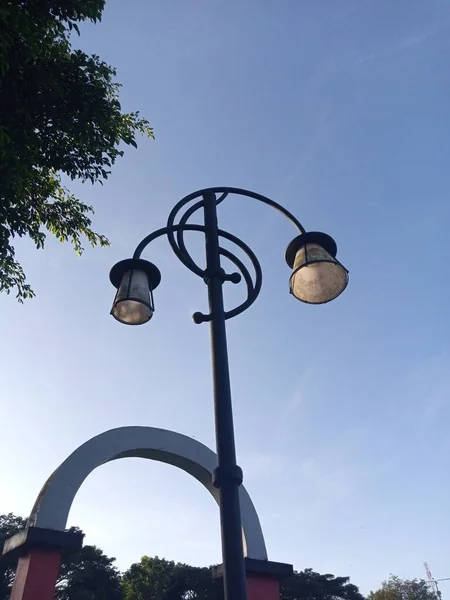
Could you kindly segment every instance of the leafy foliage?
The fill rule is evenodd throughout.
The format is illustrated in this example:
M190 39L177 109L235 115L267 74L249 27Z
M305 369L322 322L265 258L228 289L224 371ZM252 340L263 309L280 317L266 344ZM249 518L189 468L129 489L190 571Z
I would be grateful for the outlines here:
M63 557L55 598L59 600L122 600L121 580L119 571L113 564L115 559L107 556L96 546L85 545L80 551L70 552ZM71 531L80 530L71 527Z
M122 144L136 146L136 134L141 133L153 138L153 132L147 120L140 117L138 112L123 113L118 97L120 86L115 80L116 71L97 56L73 49L70 42L71 31L79 33L78 22L89 20L95 23L100 20L105 0L2 0L0 7L0 291L9 292L15 288L19 301L34 295L16 258L13 243L15 237L29 237L37 248L43 248L46 237L45 229L62 242L71 241L77 253L83 252L83 237L90 245L109 245L106 238L92 230L91 216L93 209L75 197L62 183L61 173L73 180L100 182L107 178L116 159L123 155Z
M223 600L223 586L221 581L212 579L210 569L196 567L159 558L144 556L139 563L135 563L121 576L113 563L115 559L107 557L98 547L86 545L79 551L70 551L63 556L59 579L58 578L55 600ZM296 573L281 584L281 600L364 600L357 587L349 582L349 577L336 577L330 574L319 574L310 569ZM372 592L368 600L437 600L433 594L427 596L428 589L425 582L402 582L396 578L391 578L379 592ZM25 526L25 520L12 514L0 515L0 548L3 541ZM16 565L11 565L4 574L0 572L0 600L8 600ZM415 590L413 594L396 595L392 594L383 595L387 585L392 590ZM420 589L423 595L415 592Z
M139 563L133 564L123 576L122 585L124 592L124 600L219 600L223 599L222 587L219 581L213 581L210 570L206 568L197 568L181 563L177 563L156 557L152 558L144 556Z
M402 580L397 576L391 575L389 579L383 582L381 588L374 592L372 590L368 596L368 600L438 600L436 593L431 589L425 580L420 580L416 579L410 580Z
M25 527L26 523L26 520L11 513L4 515L0 515L0 549L3 547L4 541ZM14 580L15 570L15 564L5 565L0 566L0 600L3 600L9 598L9 590Z
M173 562L158 558L143 557L140 563L135 564L123 575L122 583L126 600L223 600L223 588L220 581L212 581L210 569L192 567L188 565ZM322 575L308 569L302 572L296 572L293 576L282 583L281 600L364 600L357 587L349 582L349 577L338 577L328 574Z
M349 583L349 577L337 577L331 574L320 574L315 572L311 569L307 569L301 572L295 572L292 577L282 582L282 600L335 600L339 599L346 600L364 600L363 596L359 593L357 586Z
M80 551L69 551L62 558L61 567L56 589L55 600L122 600L121 579L119 571L113 564L115 559L107 556L96 546L85 545ZM0 515L0 550L3 545L4 541L22 529L26 526L26 520L11 514L5 515ZM14 580L14 575L16 567L16 563L4 569L4 573L0 571L0 600L8 600L11 586ZM72 527L70 531L80 530Z

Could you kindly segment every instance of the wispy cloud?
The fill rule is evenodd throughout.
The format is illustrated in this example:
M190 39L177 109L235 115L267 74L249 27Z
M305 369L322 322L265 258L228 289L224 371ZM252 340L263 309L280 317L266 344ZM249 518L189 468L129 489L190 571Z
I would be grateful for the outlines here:
M430 37L439 31L442 28L434 28L417 35L405 38L399 42L395 48L398 51L404 49L411 49L427 40Z
M263 478L272 477L280 473L283 468L283 458L275 453L267 452L258 452L260 453L245 454L241 455L241 462L244 468L246 481L250 481Z
M277 193L281 198L303 172L307 170L321 150L328 145L330 122L334 116L335 106L331 103L324 102L323 91L332 76L342 67L335 56L330 55L326 57L302 87L302 94L305 104L302 111L315 125L311 133L299 141L300 151L294 160L288 175L283 180Z
M339 461L333 460L333 456L329 455L326 460L319 457L309 457L301 462L299 468L299 476L313 492L315 497L322 498L325 502L345 499L355 491L355 473L353 469L342 456Z
M358 57L353 61L353 65L358 67L377 60L382 60L390 57L395 54L409 50L413 50L418 46L422 44L447 27L449 23L445 23L422 32L418 34L406 37L382 49L364 54Z
M368 201L367 204L373 208L377 209L378 210L384 210L384 207L379 203L375 201Z
M276 427L277 437L278 439L285 430L287 425L291 419L298 415L302 407L304 406L311 394L312 386L314 379L314 371L312 367L307 367L300 375L293 392L286 403L281 409Z
M424 361L410 373L406 379L406 388L410 397L418 412L418 417L429 423L434 421L442 416L443 411L447 411L450 407L450 356L445 352L432 357Z
M380 57L380 53L370 52L370 53L358 56L353 62L353 65L358 67L365 64L366 63L373 61Z

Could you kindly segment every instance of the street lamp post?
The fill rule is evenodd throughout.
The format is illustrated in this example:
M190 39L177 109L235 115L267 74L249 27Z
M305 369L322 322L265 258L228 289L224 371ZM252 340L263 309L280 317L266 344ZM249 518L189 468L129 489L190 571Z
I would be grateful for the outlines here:
M296 218L279 204L262 195L238 188L217 187L195 192L182 199L169 214L167 225L144 238L137 247L132 258L119 262L111 269L110 280L117 290L111 313L120 322L137 326L149 321L154 313L153 292L160 282L161 274L155 265L141 258L142 251L155 239L165 235L177 257L185 266L203 279L208 288L209 314L195 313L193 317L195 323L210 322L216 440L218 464L214 472L213 483L219 491L219 499L225 596L226 600L246 600L247 596L239 498L239 488L243 480L242 469L237 465L236 456L226 334L226 320L239 314L253 304L260 292L262 281L261 267L253 251L235 236L218 228L217 207L230 193L255 199L275 208L286 216L300 233L289 245L286 252L286 261L291 268L290 291L298 300L313 304L326 303L341 294L348 284L348 272L336 258L336 244L330 236L317 232L307 232ZM186 231L203 232L205 239L206 269L197 265L187 251L183 236ZM240 305L229 312L224 309L223 286L225 282L239 283L243 278L247 288L247 299ZM253 278L245 264L229 250L220 245L220 238L225 238L240 248L251 261L254 272ZM203 209L204 225L187 223L198 209ZM221 256L228 259L240 272L226 273L222 266ZM176 223L178 214L185 206L198 198L197 202L190 206Z

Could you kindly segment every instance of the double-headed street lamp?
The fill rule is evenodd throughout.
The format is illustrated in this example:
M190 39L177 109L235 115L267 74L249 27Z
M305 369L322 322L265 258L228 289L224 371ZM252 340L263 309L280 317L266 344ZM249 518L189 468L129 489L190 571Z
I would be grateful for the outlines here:
M289 245L286 251L286 262L292 270L290 281L290 291L298 300L312 304L321 304L331 301L342 293L348 284L348 272L336 258L337 247L333 239L325 233L307 232L293 215L279 204L262 195L238 188L217 187L195 192L182 199L171 211L166 226L146 236L137 247L132 258L121 261L111 269L110 280L117 289L111 313L121 323L132 325L144 324L152 318L154 311L153 293L161 280L161 273L155 265L141 258L142 251L155 239L165 235L178 259L189 269L204 280L208 288L209 314L195 313L193 319L195 323L209 322L211 333L216 442L218 465L214 472L213 483L219 491L219 499L225 595L226 600L245 600L247 595L238 489L243 480L243 472L236 462L236 457L225 321L241 313L253 304L260 292L262 281L262 271L258 259L250 248L238 238L218 228L217 205L225 200L230 193L258 200L278 210L290 220L300 233ZM205 236L206 269L199 267L187 251L183 236L186 231L200 231ZM226 282L239 283L243 278L247 287L247 298L241 305L229 311L225 311L222 286ZM240 248L250 258L254 271L253 278L242 261L230 251L219 244L222 237ZM220 264L222 256L232 262L239 272L227 273ZM204 225L187 223L198 209L203 209ZM176 224L178 213L195 199L200 199L187 209Z

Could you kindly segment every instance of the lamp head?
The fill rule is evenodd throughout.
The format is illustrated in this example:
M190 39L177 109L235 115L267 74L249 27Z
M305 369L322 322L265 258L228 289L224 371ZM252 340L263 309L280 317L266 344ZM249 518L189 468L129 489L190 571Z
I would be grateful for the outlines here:
M312 304L321 304L329 302L339 296L346 289L348 282L348 270L336 259L337 249L335 241L329 235L319 232L307 232L295 238L289 245L286 251L286 262L292 269L290 280L290 292L300 301Z
M111 312L112 316L121 323L132 325L144 324L150 320L154 312L153 291L159 284L161 280L161 273L155 265L145 260L132 258L121 261L112 267L110 274L110 281L117 289Z

